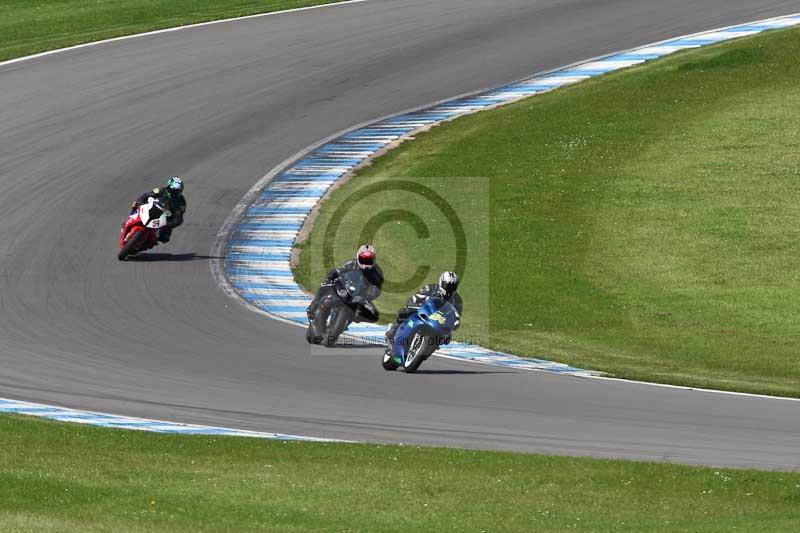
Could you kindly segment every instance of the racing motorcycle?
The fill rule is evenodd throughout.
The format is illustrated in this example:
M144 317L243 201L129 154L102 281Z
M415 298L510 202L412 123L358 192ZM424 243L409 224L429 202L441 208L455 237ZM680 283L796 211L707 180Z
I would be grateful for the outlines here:
M400 325L388 350L384 353L382 361L383 368L390 371L401 368L407 373L415 373L420 365L441 346L449 343L453 332L457 326L460 319L458 313L453 305L443 298L434 295L429 297L420 307L415 314L410 316Z
M311 344L322 344L329 347L335 344L338 338L352 322L376 322L378 318L378 312L371 300L380 294L379 289L369 283L359 271L350 271L340 275L332 283L321 286L330 286L333 290L322 296L317 312L309 324L306 335L307 341Z
M131 256L156 246L158 235L160 229L167 226L167 219L171 215L162 200L150 197L146 203L139 206L128 218L122 226L120 234L118 259L123 261Z

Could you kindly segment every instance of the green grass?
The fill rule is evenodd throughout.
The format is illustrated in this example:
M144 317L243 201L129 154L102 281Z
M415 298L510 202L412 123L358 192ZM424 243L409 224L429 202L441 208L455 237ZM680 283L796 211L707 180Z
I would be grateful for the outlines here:
M442 125L376 160L324 204L317 226L303 249L298 275L310 287L323 276L318 254L332 210L360 185L396 177L424 183L448 183L448 198L474 234L488 234L488 242L472 248L470 255L487 257L489 276L465 276L462 289L466 309L463 334L480 337L488 330L485 345L518 354L551 359L624 377L677 384L800 397L800 211L797 206L800 171L800 30L770 33L722 45L686 52ZM388 271L422 256L440 270L452 265L450 235L436 232L442 254L429 254L430 243L397 223L383 228L374 239ZM363 216L343 220L337 242L337 259L344 259L356 246ZM363 212L378 211L394 202L376 196ZM395 311L401 295L387 295L381 309ZM487 215L469 209L470 202L486 197ZM460 176L486 178L456 180Z
M2 0L0 4L0 61L31 54L78 44L169 27L286 9L322 4L333 3L338 0L98 0L94 1L78 0Z
M800 520L800 474L687 467L674 465L399 446L381 446L280 442L238 438L170 436L65 424L18 416L0 416L0 531L116 531L325 530L348 531L682 531L796 531Z

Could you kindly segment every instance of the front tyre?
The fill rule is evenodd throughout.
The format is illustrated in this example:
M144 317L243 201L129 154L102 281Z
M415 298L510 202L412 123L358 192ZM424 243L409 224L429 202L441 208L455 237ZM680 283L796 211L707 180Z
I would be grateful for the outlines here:
M415 373L424 360L433 352L433 347L431 346L427 337L419 332L416 332L412 338L403 365L403 370L407 373Z
M335 345L339 335L347 328L347 310L340 305L326 300L320 307L315 317L312 325L307 332L307 341L312 344L319 344L329 347Z
M346 309L339 305L332 308L329 314L325 330L325 345L329 347L334 345L347 326L347 314Z
M140 244L144 236L144 232L138 230L124 245L120 252L118 254L118 259L121 261L125 261L131 255L136 253L139 249Z

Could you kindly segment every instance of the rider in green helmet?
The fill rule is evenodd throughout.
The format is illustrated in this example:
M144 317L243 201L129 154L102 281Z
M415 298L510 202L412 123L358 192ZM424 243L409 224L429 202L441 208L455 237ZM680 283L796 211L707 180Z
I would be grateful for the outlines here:
M152 197L161 199L164 202L171 213L167 220L168 225L159 231L158 241L166 243L170 240L172 230L183 223L184 214L186 210L187 202L183 195L184 185L183 180L179 177L175 176L169 178L165 186L155 188L143 194L134 202L132 207L134 210L146 202Z

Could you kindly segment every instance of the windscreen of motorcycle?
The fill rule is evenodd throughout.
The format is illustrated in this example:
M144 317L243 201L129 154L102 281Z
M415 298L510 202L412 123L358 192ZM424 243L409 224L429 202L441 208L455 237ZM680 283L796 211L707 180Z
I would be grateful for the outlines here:
M166 226L169 212L156 205L152 197L147 204L140 205L139 212L139 216L142 223L146 228L157 229Z
M359 295L366 298L369 290L368 283L359 271L350 271L339 276L335 285L337 294L346 302L350 302L354 296Z
M457 319L457 314L454 307L450 303L443 299L438 297L430 297L423 304L420 314L425 316L429 324L436 327L438 329L450 331L455 327L455 323Z

